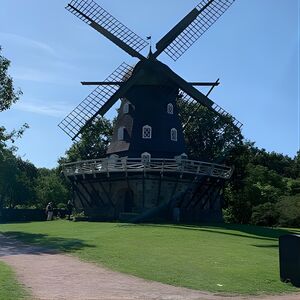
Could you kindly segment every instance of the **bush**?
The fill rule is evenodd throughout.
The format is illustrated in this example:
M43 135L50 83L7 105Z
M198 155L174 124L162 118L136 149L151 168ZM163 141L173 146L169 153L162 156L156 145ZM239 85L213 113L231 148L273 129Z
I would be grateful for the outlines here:
M65 203L58 203L57 206L58 209L66 209L67 207Z
M281 226L294 227L300 227L300 194L295 194L297 195L282 197L276 205L276 208L279 214L279 225Z
M279 214L277 210L276 204L268 202L254 207L252 213L251 220L251 224L255 225L266 226L273 226L277 224L278 224Z
M34 221L42 221L46 220L46 215L44 210L36 209L12 209L6 208L8 209L2 209L0 213L0 222L15 222Z

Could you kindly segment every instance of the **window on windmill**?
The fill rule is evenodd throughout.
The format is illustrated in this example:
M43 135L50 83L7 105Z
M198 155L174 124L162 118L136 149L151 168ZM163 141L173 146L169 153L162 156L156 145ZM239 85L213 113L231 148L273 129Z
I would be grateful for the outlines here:
M141 160L143 164L147 164L150 163L151 159L151 154L147 152L145 152L141 154Z
M120 141L124 140L125 132L125 127L121 127L119 128L118 129L118 140Z
M169 103L167 106L167 113L169 114L173 114L174 111L173 104Z
M173 128L171 130L171 140L173 141L177 141L177 129Z
M145 139L151 139L152 137L152 127L148 125L144 125L146 126L143 126L142 131L142 138Z
M128 105L130 105L128 102L124 104L123 108L123 112L124 114L128 114L129 112L129 110L130 106Z

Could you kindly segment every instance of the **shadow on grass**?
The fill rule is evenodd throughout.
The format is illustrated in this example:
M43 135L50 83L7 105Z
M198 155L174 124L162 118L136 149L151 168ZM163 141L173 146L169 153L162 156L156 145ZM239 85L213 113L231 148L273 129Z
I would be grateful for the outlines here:
M207 232L226 235L234 236L259 240L273 241L277 241L281 235L299 233L296 229L295 231L291 230L278 228L272 228L262 227L250 225L228 224L197 224L193 225L187 224L145 224L139 223L141 224L123 224L119 226L146 226L151 227L174 228L184 230L204 231Z
M277 248L280 246L277 244L265 245L253 244L252 246L259 248Z
M83 241L79 239L67 238L56 237L50 236L46 234L35 234L22 232L12 231L10 232L6 232L1 236L0 234L0 256L6 255L29 254L38 254L49 253L51 254L61 252L66 253L71 252L82 249L88 247L95 247L94 245L88 244Z

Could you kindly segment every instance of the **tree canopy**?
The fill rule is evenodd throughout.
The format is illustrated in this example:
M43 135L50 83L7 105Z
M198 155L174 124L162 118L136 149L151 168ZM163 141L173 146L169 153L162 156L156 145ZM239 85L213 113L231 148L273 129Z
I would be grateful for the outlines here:
M110 121L104 118L98 118L96 122L95 122L85 129L81 135L80 139L71 146L66 152L66 156L59 159L59 164L83 160L95 159L105 157L107 148L112 136L113 130L113 122Z
M13 103L17 102L21 94L22 94L21 90L16 90L13 84L13 80L11 76L8 75L8 69L10 65L10 61L8 59L1 55L1 51L2 49L0 45L0 112L10 108Z
M239 128L233 125L233 119L230 117L223 117L200 105L187 104L179 99L177 102L179 109L180 118L184 127L184 132L187 146L188 156L192 159L206 161L216 161L223 162L230 154L235 147L242 144L243 137Z

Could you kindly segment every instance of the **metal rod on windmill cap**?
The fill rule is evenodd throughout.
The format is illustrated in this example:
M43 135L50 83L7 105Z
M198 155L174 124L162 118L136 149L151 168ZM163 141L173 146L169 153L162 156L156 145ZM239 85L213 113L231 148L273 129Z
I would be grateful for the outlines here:
M82 81L81 84L85 86L96 85L115 85L119 86L123 84L125 82L119 81L98 81L92 82L94 81ZM191 85L196 86L209 86L214 87L219 85L220 84L217 80L217 82L189 82Z
M219 85L219 77L213 86L212 84L212 86L208 92L206 96L208 97L215 87L215 86Z

